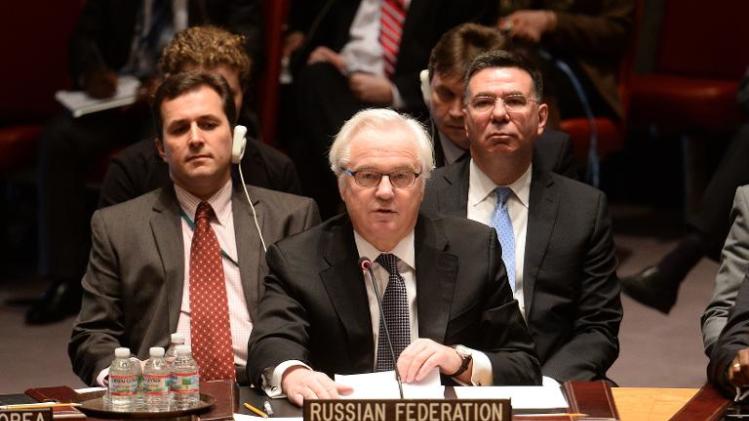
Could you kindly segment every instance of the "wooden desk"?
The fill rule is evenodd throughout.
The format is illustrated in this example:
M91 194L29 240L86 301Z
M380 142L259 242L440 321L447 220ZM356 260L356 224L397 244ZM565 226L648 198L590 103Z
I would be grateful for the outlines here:
M629 387L617 387L611 389L614 396L617 408L622 421L663 421L668 420L694 396L699 389L695 388L651 388Z

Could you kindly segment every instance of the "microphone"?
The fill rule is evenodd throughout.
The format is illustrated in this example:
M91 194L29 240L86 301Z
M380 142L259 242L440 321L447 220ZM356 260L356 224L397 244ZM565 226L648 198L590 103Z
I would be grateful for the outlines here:
M395 375L399 390L400 399L404 399L403 388L402 381L398 369L391 338L389 332L386 321L384 319L384 312L378 286L372 267L372 262L368 257L362 256L359 260L359 264L365 278L369 277L370 281L373 286L379 309L379 313L380 320L384 328L391 359L393 364Z

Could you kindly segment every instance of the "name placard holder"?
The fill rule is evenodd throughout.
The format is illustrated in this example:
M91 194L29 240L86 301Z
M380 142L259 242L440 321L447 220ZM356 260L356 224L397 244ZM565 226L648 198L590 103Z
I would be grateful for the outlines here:
M40 409L16 409L0 410L0 421L52 421L52 408L42 408Z
M509 421L513 418L509 399L484 400L394 400L381 399L377 400L305 400L303 407L303 421L452 421Z

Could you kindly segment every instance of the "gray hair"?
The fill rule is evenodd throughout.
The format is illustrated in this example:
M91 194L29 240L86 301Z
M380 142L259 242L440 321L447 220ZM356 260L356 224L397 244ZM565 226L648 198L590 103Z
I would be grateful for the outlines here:
M432 143L428 134L423 125L415 119L386 108L373 108L360 111L345 123L337 134L329 152L329 161L331 170L340 178L344 168L350 163L350 143L359 132L366 129L384 129L393 124L397 124L411 132L417 148L417 155L421 164L421 174L419 178L428 179L434 166L434 157Z

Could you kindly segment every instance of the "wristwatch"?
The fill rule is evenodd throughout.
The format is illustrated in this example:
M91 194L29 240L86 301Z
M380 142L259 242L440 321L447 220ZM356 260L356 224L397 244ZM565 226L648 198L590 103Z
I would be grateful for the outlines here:
M461 359L461 364L457 371L449 375L449 377L456 377L460 375L465 372L468 368L472 360L472 355L459 349L456 346L455 350L458 355Z

